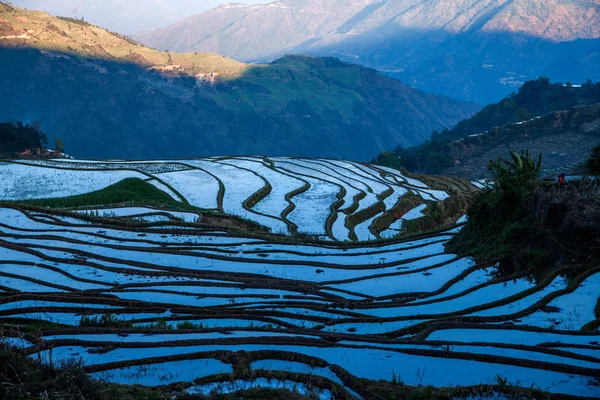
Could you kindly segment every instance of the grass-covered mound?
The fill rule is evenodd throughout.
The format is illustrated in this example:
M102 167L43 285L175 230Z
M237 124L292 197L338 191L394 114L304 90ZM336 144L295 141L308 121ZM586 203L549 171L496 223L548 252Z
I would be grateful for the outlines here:
M132 219L109 216L101 216L98 212L89 214L82 214L72 209L88 209L122 207L149 207L156 208L159 214L168 210L189 211L200 215L194 223L178 223L186 225L194 224L213 228L224 229L230 232L243 232L247 234L262 234L267 233L268 229L253 221L239 217L193 206L186 201L177 201L167 193L144 180L137 178L127 178L103 189L79 195L64 197L5 202L6 206L30 212L42 212L47 208L56 209L61 211L55 211L66 217L75 217L94 223L116 223L120 226L131 226L146 227L149 222ZM156 227L163 225L172 225L172 222L156 222L150 223ZM178 194L175 190L171 188L174 193Z
M537 162L527 153L519 155L514 152L512 162L502 160L490 163L490 169L494 176L495 183L476 198L468 212L469 220L465 227L448 245L448 250L473 256L480 261L498 262L518 272L531 272L539 275L558 266L568 265L586 268L600 259L600 184L594 180L572 181L560 186L556 183L546 183L538 180L541 158Z
M80 195L59 198L39 199L24 201L25 204L41 207L60 208L72 208L107 205L115 205L125 203L129 205L136 204L148 206L169 207L180 209L196 209L186 203L177 201L168 194L149 183L139 178L127 178L115 184L100 190Z

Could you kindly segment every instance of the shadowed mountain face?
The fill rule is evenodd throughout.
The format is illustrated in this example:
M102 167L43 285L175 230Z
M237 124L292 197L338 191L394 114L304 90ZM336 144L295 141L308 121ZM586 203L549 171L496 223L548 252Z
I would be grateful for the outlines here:
M589 156L593 147L600 143L600 83L587 82L580 86L551 83L546 77L525 83L519 90L496 104L490 104L469 119L459 122L453 129L432 135L432 139L418 146L409 148L398 147L392 152L385 152L377 157L377 163L391 167L404 168L413 173L440 174L478 179L490 175L487 167L488 161L507 156L510 151L528 150L535 154L540 153L544 156L543 173L550 175L560 172L571 173Z
M542 176L549 177L556 176L560 173L571 174L581 168L582 164L588 159L594 147L600 145L600 104L590 105L554 112L537 119L495 128L488 133L454 142L448 148L448 155L456 161L455 165L444 170L442 174L474 179L489 178L491 175L487 168L489 161L508 156L511 151L518 151L522 149L527 149L533 154L543 154Z
M156 48L177 51L212 51L244 61L269 60L287 53L305 53L319 55L331 55L379 69L419 89L483 103L495 102L527 80L545 74L556 80L569 80L579 83L587 78L598 79L600 75L600 3L596 0L441 0L430 1L409 0L282 0L266 5L227 5L186 19L171 26L139 36L139 40Z
M0 3L0 84L5 100L0 110L0 121L40 120L49 136L63 138L68 153L80 157L160 158L223 154L248 154L314 156L366 160L378 153L399 143L406 145L419 143L428 138L433 130L450 127L479 110L479 106L414 90L376 71L330 58L285 57L269 65L247 65L214 54L202 53L167 53L150 49L81 21L55 18L41 12L25 11Z

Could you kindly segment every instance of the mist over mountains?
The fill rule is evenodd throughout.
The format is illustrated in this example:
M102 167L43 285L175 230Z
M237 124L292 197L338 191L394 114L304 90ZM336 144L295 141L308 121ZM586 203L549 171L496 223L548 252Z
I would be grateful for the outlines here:
M513 91L527 80L546 74L554 80L582 82L587 78L598 80L600 60L600 2L596 0L442 0L427 1L407 0L390 1L385 0L283 0L264 5L225 5L185 19L168 27L137 36L138 40L152 47L174 51L211 51L246 62L272 60L288 53L304 53L316 55L330 55L381 70L415 88L484 104L494 102Z
M166 0L25 0L13 0L12 5L33 10L42 10L55 15L77 18L82 18L93 23L123 34L132 34L164 27L188 16L210 9L226 2L226 0L180 0L174 1ZM261 0L238 0L238 3L257 3Z

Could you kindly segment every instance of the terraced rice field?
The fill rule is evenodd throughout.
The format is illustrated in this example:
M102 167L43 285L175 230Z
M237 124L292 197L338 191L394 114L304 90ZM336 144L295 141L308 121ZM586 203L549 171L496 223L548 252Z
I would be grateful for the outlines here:
M89 216L87 209L71 212L24 208L7 204L0 208L0 319L5 322L38 324L39 328L29 334L8 329L3 335L29 355L50 362L80 357L88 373L112 382L161 386L182 382L189 393L227 392L258 386L291 388L326 399L373 398L368 381L400 381L407 385L460 386L495 385L502 380L517 386L538 388L551 393L587 397L600 397L600 332L596 329L600 286L600 268L566 278L562 270L536 282L525 276L501 276L494 265L476 265L472 260L444 252L444 245L461 227L410 239L373 242L335 243L327 224L330 215L348 218L377 204L381 211L390 195L400 197L409 191L440 200L445 194L391 172L378 175L375 169L357 164L316 160L238 158L166 162L164 171L154 165L136 169L129 163L120 163L118 171L144 174L204 208L216 197L216 209L239 212L258 222L282 221L289 232L307 230L329 240L287 239L282 236L238 234L193 225L195 212L162 212L173 217L158 221L152 208L116 208L105 210L111 218ZM48 167L6 165L4 176L25 176ZM3 181L0 192L17 198L19 187ZM119 222L128 215L147 221L144 226L128 226ZM234 185L236 168L242 168L248 186ZM107 163L97 163L103 171L74 163L86 173L104 172ZM356 235L370 217L350 227L348 236ZM44 186L63 193L58 173L52 185ZM204 183L194 191L194 176L200 173ZM268 193L252 198L251 194L270 186ZM319 184L318 193L301 197ZM300 215L285 211L297 205ZM317 219L310 219L309 200ZM290 177L285 187L275 182ZM23 193L33 194L25 181ZM412 218L423 210L415 209Z
M424 204L442 200L449 196L446 192L429 188L422 182L403 176L400 172L384 168L343 161L269 157L235 157L231 158L208 158L188 160L144 162L111 162L64 160L22 160L18 162L2 164L0 168L0 200L18 200L61 197L81 194L101 189L131 176L144 179L177 200L205 210L212 210L241 217L267 227L272 233L287 235L306 235L323 240L347 241L365 241L396 236L402 226L403 218L399 218L408 211L399 207L403 196L409 193L419 196Z

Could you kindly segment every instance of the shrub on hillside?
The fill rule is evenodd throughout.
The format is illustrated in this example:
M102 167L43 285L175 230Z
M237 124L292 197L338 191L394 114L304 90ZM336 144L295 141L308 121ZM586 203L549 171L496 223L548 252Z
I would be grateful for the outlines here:
M507 161L503 159L496 161L490 161L488 168L493 176L493 191L498 202L499 210L509 217L520 209L527 196L530 189L538 179L541 168L542 156L540 153L537 163L527 151L520 154L513 152L511 154L512 161Z
M592 154L585 164L585 168L586 170L590 175L600 177L600 146L598 146L593 149Z
M41 124L35 121L28 125L24 125L20 122L14 123L0 123L0 155L11 156L25 151L31 149L39 149L44 147L47 143L47 138L41 129Z
M501 159L497 161L491 161L488 168L493 175L494 184L477 197L468 211L469 220L462 231L449 245L452 250L471 254L476 257L488 260L493 260L511 252L514 247L523 240L528 237L532 239L538 235L533 228L524 222L527 214L526 203L531 191L535 186L541 163L541 156L536 163L528 153L511 153L512 161Z
M98 394L99 383L91 379L84 371L80 361L74 360L62 362L57 365L43 364L39 361L21 352L5 343L0 342L0 373L2 384L0 388L0 398L7 399L22 399L45 398L57 399L61 398L68 399L97 399L101 400L109 398Z
M469 219L465 227L447 246L450 251L473 255L479 261L500 262L504 265L509 265L518 272L531 272L539 277L559 263L588 265L591 261L600 259L600 185L595 181L587 180L569 183L565 186L543 183L537 179L541 163L541 157L537 162L527 153L513 154L511 163L505 160L490 163L490 169L494 176L495 184L479 195L468 211Z
M92 316L82 316L79 323L79 327L99 327L120 328L124 328L131 327L131 322L120 318L116 314L107 314Z
M399 170L403 167L402 161L395 152L383 152L375 159L371 163L392 168Z

